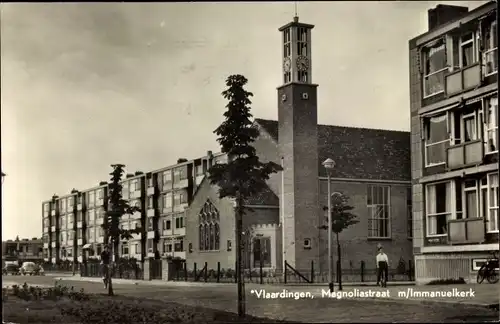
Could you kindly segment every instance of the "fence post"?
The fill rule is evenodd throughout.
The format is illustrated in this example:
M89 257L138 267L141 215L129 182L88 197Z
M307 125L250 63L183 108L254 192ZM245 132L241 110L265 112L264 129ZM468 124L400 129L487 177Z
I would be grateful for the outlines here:
M235 262L235 279L234 277L235 283L237 283L238 275L238 264L239 263Z
M207 262L205 262L204 271L204 281L207 282L208 267Z
M314 260L311 260L311 283L314 283Z
M413 267L412 260L409 260L409 266L408 273L409 281L412 281L413 271Z
M365 262L363 261L361 261L361 282L364 282L364 278Z
M284 276L284 284L287 284L287 268L288 264L286 260L285 259L284 266L284 270L283 268Z
M340 270L339 272L340 267L340 263L337 259L336 266L336 280L338 284L340 280L339 281L340 277Z
M185 281L188 281L188 275L187 266L187 262L185 262L184 261L183 266Z
M260 284L263 284L263 266L261 261L259 265L260 269Z
M220 281L220 262L217 262L217 283L221 282Z
M197 265L195 261L193 269L193 274L194 276L193 281L197 281Z

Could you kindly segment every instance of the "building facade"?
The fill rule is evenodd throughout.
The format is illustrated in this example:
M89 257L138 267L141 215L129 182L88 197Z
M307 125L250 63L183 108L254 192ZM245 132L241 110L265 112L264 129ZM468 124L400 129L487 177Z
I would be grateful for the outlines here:
M25 239L20 239L16 238L15 240L2 241L2 261L21 261L19 262L28 261L37 262L43 260L43 246L42 239L37 238Z
M362 261L366 263L366 269L375 269L376 246L383 245L394 268L401 259L407 264L412 258L410 143L410 132L321 125L317 123L317 85L312 83L311 40L313 25L300 23L296 16L293 21L279 29L282 35L283 61L283 78L278 90L278 121L258 119L254 122L259 131L259 136L253 145L262 161L273 161L283 165L283 172L272 175L265 190L257 196L243 202L247 208L244 220L245 268L283 269L284 260L299 271L310 271L312 262L317 272L326 272L328 267L327 244L327 232L318 228L325 223L326 214L323 208L328 202L327 175L321 163L329 157L337 162L331 173L332 194L342 193L348 196L359 221L340 235L343 257L343 267L359 269ZM227 161L226 155L208 152L207 156L193 160L179 160L176 165L143 174L130 175L124 181L124 197L141 208L142 212L124 217L123 226L143 228L134 239L120 244L120 254L142 260L149 257L178 257L185 260L188 269L202 268L206 262L208 269L216 269L218 262L223 269L234 269L236 258L234 201L228 198L220 199L217 187L210 184L206 174L213 164ZM106 209L106 183L102 187L75 193L77 197L82 197L82 231L78 233L79 225L74 225L72 257L77 261L96 256L104 235L100 230L100 216ZM47 258L60 258L63 246L70 248L63 240L61 227L54 227L50 217L43 234L47 239ZM55 197L44 204L44 212L61 220L60 199L70 199ZM96 190L102 190L103 203L89 205L102 193L89 194Z
M496 2L490 2L470 12L463 7L440 5L429 11L429 31L409 41L412 156L413 214L413 248L415 256L416 280L421 283L436 279L463 278L472 280L490 253L499 249L498 230L498 64Z

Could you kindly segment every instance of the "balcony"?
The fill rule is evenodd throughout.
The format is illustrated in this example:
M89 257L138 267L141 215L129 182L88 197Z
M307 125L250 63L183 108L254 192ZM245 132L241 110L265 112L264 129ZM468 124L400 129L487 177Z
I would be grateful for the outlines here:
M136 199L141 197L141 191L139 190L137 190L130 193L130 199Z
M162 233L162 236L172 236L173 234L173 230L171 229L167 230L164 230L160 233Z
M96 206L103 206L104 204L104 199L100 198L101 199L97 199L96 204Z
M56 247L56 242L51 242L51 247L54 248Z
M172 212L173 211L172 207L166 207L162 209L162 214L168 214Z
M147 234L147 239L154 239L155 237L155 231L148 231Z
M81 238L77 240L77 245L79 246L83 245L83 238L82 240Z
M56 211L54 210L51 211L51 216L55 216L56 215Z
M49 243L45 242L47 243L43 243L43 248L47 249L48 247L49 249Z
M68 240L67 242L67 246L73 247L72 246L74 245L74 241L72 240Z
M134 212L131 216L130 214L130 219L141 219L141 212Z
M142 236L141 233L135 233L137 234L132 234L132 236L131 240L140 240Z
M77 211L82 211L83 207L84 206L80 203L78 204L77 205Z
M56 231L56 226L51 226L51 231L54 232Z
M148 209L147 212L147 217L154 217L155 215L155 209Z
M445 87L447 96L451 96L476 87L481 84L481 67L479 63L466 67L460 70L454 71L450 73L445 76Z
M154 252L149 252L148 251L147 256L152 258L156 256L155 255Z
M186 230L185 227L183 228L175 228L173 234L174 235L184 236L186 234Z
M173 211L176 212L181 212L185 210L188 206L188 203L181 203L183 204L175 205L174 204L174 208Z
M77 259L78 262L81 263L83 262L83 257L82 256L78 256Z
M468 218L470 219L448 220L448 242L451 244L461 244L482 243L485 241L485 237L484 218Z
M484 154L483 152L484 148L482 140L477 140L449 147L447 150L447 167L449 170L462 168L468 166L477 165L482 163Z
M174 182L173 187L175 189L179 189L188 187L189 183L188 179L184 179Z
M148 187L147 190L147 195L150 196L154 195L155 193L155 187Z
M82 221L78 221L77 224L77 228L82 228L83 226L83 222Z
M175 251L171 253L171 255L173 258L177 258L186 259L186 252L184 251Z
M43 229L43 233L48 233L49 231L49 227L44 227Z
M97 218L96 221L96 225L102 225L104 223L104 219L102 218Z
M98 237L96 240L97 243L104 243L104 237L100 236L102 237Z

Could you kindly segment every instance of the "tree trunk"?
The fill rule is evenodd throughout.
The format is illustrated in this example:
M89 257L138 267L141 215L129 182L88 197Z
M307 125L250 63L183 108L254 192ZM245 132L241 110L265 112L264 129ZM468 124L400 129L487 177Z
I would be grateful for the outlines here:
M112 283L112 261L111 264L108 265L107 270L108 274L107 276L108 280L107 285L108 283L108 295L110 296L114 296L114 293ZM115 245L113 241L112 248L113 248L112 255L114 255L115 251Z
M236 245L237 277L238 309L238 317L245 317L245 293L243 273L243 251L244 245L242 239L242 233L243 227L242 214L242 200L239 196L237 200L236 213L236 227L235 225L236 232L235 241Z
M337 268L338 274L338 289L341 290L342 290L342 273L341 252L341 248L339 240L339 235L337 232L336 235L337 246L338 260L338 270Z

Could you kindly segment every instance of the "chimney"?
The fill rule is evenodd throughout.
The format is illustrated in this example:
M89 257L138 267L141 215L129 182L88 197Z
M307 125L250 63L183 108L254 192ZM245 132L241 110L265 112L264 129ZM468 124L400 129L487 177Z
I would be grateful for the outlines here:
M428 9L428 29L429 31L441 26L447 23L458 19L462 17L468 13L468 7L457 6L449 5L445 5L439 4L433 9Z

